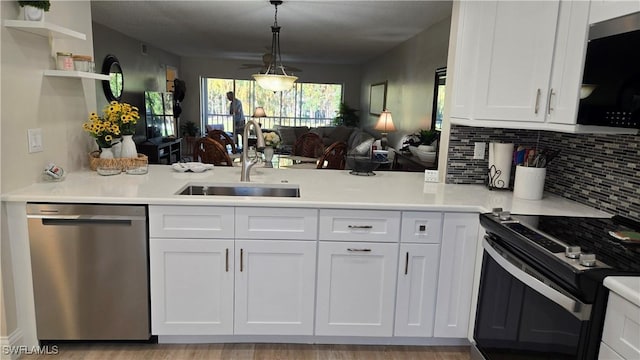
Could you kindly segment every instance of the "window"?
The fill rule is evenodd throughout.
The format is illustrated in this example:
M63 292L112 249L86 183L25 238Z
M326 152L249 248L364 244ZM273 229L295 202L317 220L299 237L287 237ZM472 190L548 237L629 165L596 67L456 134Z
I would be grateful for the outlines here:
M201 78L201 89L202 107L201 111L203 125L211 125L229 132L233 132L233 123L228 107L229 102L226 97L227 91L234 91L236 98L242 102L245 119L251 119L254 109L259 106L263 107L268 117L257 119L264 129L272 129L275 125L292 126L307 126L311 127L330 126L338 112L342 97L342 85L338 84L304 83L296 83L291 90L275 93L261 88L252 80L244 80Z
M438 68L435 73L434 94L433 104L432 119L432 129L438 130L440 131L442 127L442 123L444 108L445 97L446 77L446 68Z

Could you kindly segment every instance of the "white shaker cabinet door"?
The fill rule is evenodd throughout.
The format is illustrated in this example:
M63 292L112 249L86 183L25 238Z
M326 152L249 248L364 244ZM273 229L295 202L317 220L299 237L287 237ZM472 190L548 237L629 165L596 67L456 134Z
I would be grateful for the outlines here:
M475 85L473 109L474 117L480 120L495 120L541 122L545 121L545 109L552 64L556 27L559 9L559 1L483 1L476 15L482 18L481 27L465 35L474 37L480 43L477 59L477 80Z
M476 250L478 245L478 235L479 217L477 213L447 213L444 218L441 247L434 333L434 337L466 338L468 332L471 302L472 298Z
M164 239L150 238L150 270L152 334L157 335L233 335L233 289L234 285L233 264L233 240L172 239Z
M321 241L319 245L318 262L318 274L316 320L316 335L357 336L392 336L393 330L394 305L396 281L398 243L334 242Z
M312 335L314 314L316 242L308 241L244 240L236 240L236 260L235 317L235 334L261 335Z
M440 244L402 244L400 248L395 323L394 336L433 337L433 332L440 251Z

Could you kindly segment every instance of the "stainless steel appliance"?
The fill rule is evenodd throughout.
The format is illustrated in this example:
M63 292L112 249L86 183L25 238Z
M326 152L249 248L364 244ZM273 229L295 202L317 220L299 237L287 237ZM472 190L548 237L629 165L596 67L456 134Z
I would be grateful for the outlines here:
M640 59L640 12L594 24L589 29L589 41L587 47L577 120L578 124L633 128L640 128Z
M27 207L27 213L36 314L37 335L40 340L149 340L150 330L147 219L146 206L130 205L54 204L41 204L29 203Z
M512 215L497 210L493 213L479 215L481 224L487 231L483 244L484 249L474 335L477 357L481 356L488 360L505 359L515 360L562 359L597 359L609 291L602 284L604 277L612 275L640 275L640 247L612 236L608 232L639 230L640 225L620 217L610 219L570 217Z

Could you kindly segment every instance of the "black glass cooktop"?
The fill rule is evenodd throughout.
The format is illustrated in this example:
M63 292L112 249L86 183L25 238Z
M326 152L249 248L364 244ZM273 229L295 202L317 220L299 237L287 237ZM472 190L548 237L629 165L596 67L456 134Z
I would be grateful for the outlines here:
M640 233L640 225L622 217L601 218L519 215L512 215L512 219L518 222L511 223L507 222L501 224L524 236L553 253L564 253L566 246L580 246L582 253L596 254L597 259L615 270L627 272L640 273L640 241L634 241L635 236Z

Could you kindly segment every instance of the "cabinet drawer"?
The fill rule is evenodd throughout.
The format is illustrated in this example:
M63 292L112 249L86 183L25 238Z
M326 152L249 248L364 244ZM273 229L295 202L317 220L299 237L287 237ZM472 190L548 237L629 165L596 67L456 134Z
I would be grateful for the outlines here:
M400 212L394 211L386 211L346 210L320 210L320 228L319 232L320 240L351 241L386 242L394 242L398 241L400 232Z
M285 240L289 239L302 240L317 240L318 216L317 209L282 208L242 208L236 208L236 238L243 239L278 239Z
M436 212L402 212L401 235L401 242L414 243L440 243L441 239L442 219L442 213Z
M149 206L149 229L150 237L171 238L234 238L234 211L233 207L189 206Z
M611 291L608 301L602 341L612 349L626 359L640 359L640 308Z

